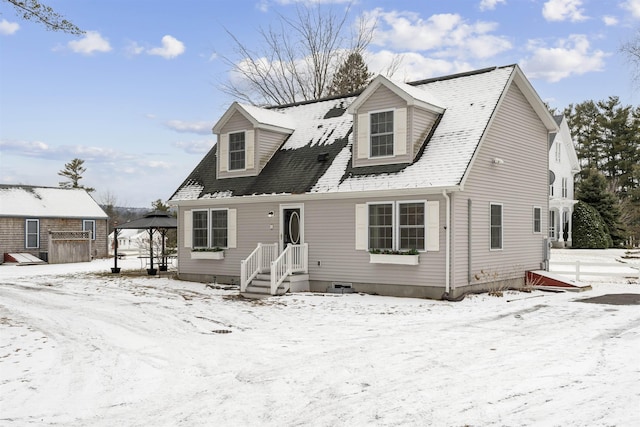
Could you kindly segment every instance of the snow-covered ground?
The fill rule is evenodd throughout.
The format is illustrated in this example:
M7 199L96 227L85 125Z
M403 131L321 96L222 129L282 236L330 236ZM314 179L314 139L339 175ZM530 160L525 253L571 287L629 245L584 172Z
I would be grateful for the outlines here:
M239 300L237 292L161 277L107 274L112 262L100 260L82 264L29 266L0 265L0 425L129 426L364 426L432 425L443 426L532 425L583 426L640 426L640 306L588 304L577 300L609 293L640 293L640 283L622 278L593 282L593 290L580 293L508 292L502 297L472 295L460 302L449 302L364 295L295 294L258 301ZM599 262L617 259L622 252L553 250L553 260L593 257ZM137 259L118 262L126 270L140 270Z

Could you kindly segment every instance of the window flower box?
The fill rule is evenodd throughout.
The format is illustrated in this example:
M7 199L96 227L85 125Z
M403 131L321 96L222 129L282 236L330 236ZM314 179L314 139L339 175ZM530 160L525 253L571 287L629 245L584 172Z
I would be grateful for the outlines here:
M220 260L224 259L224 250L192 250L191 253L191 259L197 259L216 260Z
M370 263L383 264L410 265L419 265L419 254L396 254L374 253L370 253Z

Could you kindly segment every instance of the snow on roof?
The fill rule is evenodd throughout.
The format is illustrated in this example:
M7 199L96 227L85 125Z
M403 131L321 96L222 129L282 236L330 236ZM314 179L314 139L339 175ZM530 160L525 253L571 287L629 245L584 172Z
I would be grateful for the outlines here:
M296 131L291 135L282 148L285 150L298 149L305 146L313 146L318 145L331 144L337 139L344 138L350 130L352 126L352 117L344 111L347 106L355 100L355 97L348 97L338 101L334 100L321 101L312 103L296 105L287 107L283 111L296 122ZM330 110L338 111L334 117L325 118Z
M99 219L108 217L95 200L83 189L70 189L46 187L0 185L0 216L9 217L28 217L41 218L45 217L56 218L72 218Z
M430 189L448 188L460 185L495 110L517 67L514 65L487 69L409 84L391 82L407 94L422 102L431 104L442 110L440 120L422 152L412 164L362 169L352 167L353 126L352 105L363 100L358 95L276 107L269 110L248 106L252 115L259 116L267 111L287 117L295 123L295 129L280 149L257 177L217 179L215 172L216 153L212 150L184 182L172 197L172 201L268 194L321 193L421 188ZM316 156L329 155L324 167L318 168Z
M238 106L243 109L259 123L294 130L296 126L296 122L288 115L272 110L267 109L245 104L238 103Z
M361 191L381 189L397 189L429 187L451 187L459 184L481 138L509 78L513 71L513 67L497 68L491 72L472 74L452 79L436 80L417 87L425 87L438 98L444 100L441 104L446 110L427 145L424 152L417 161L397 173L347 177L342 181L334 179L333 185L329 185L329 177L323 180L324 188L316 191Z

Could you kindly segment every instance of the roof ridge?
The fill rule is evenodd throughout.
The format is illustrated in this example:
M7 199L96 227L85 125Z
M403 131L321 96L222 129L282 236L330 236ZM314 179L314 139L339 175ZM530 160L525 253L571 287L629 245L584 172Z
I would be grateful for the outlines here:
M510 65L508 66L493 66L481 69L457 73L438 77L434 77L426 79L415 81L409 82L405 83L412 86L416 86L439 81L443 81L451 79L476 75L493 71L499 68L507 68L514 65Z
M403 82L406 84L413 86L417 86L438 81L442 81L490 72L500 68L507 68L516 66L518 64L508 64L510 65L498 66L493 66L480 69L457 73L409 82ZM262 107L256 106L256 107L270 110L278 108L286 108L303 105L334 100L347 98L360 95L366 88L366 87L360 90L346 94L329 96L324 97L313 100L305 100L291 103L276 105L271 105Z

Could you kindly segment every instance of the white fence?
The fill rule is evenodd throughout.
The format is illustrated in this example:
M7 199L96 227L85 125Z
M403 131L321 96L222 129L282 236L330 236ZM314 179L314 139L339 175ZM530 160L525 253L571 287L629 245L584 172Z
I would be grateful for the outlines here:
M573 276L578 282L584 276L617 277L632 278L640 281L640 264L636 265L617 263L600 263L582 262L578 260L573 262L557 262L551 261L549 270L554 273ZM553 267L568 267L559 269Z

